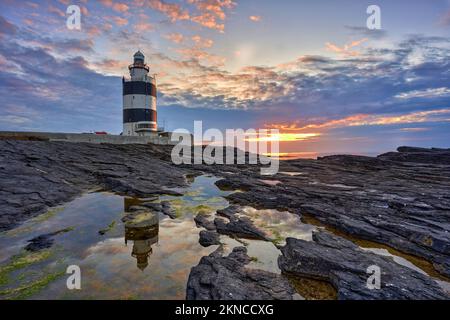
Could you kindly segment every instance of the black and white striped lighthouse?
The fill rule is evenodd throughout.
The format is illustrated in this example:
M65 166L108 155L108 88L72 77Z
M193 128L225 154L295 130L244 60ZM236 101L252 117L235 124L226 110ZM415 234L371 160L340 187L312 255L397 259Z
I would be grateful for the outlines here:
M157 94L155 77L149 76L149 66L145 64L145 56L139 51L134 54L134 62L129 66L130 80L123 78L123 135L128 136L143 136L150 135L157 130L157 117L156 102Z

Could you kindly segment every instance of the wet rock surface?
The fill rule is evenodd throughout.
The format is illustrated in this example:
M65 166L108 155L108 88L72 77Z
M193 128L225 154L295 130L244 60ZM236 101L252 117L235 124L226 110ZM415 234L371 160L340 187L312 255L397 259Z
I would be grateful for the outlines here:
M260 181L259 169L254 167L241 168L241 174L226 174L224 179L215 183L220 187L226 189L240 189L246 191L231 194L227 197L232 203L252 206L258 208L288 210L299 215L310 215L322 222L352 236L384 244L404 252L429 260L442 275L450 277L450 151L446 149L425 149L406 147L401 147L398 152L387 153L376 157L341 155L324 157L317 160L304 159L281 161L279 172L275 176L264 178L280 181L277 185L269 185Z
M313 234L313 241L306 241L292 238L288 238L285 246L281 248L282 255L278 261L280 269L285 273L297 276L329 281L337 290L338 299L349 299L353 300L370 299L402 299L449 299L450 297L445 294L434 280L418 272L394 263L391 258L378 255L361 249L353 243L340 237L335 236L327 232L322 231ZM366 270L371 266L379 267L381 274L380 288L368 289L367 280L373 273Z
M277 299L290 300L295 293L294 289L286 279L279 275L264 271L245 268L245 265L249 263L250 259L246 252L246 247L237 247L228 256L223 257L221 253L220 248L207 257L203 257L197 266L192 268L188 281L186 298L189 300L268 300Z
M37 141L19 141L1 140L0 148L0 231L12 229L28 219L44 212L49 208L67 202L89 190L99 189L136 197L153 199L162 194L180 195L173 188L187 186L186 175L209 173L222 178L215 184L225 190L242 190L226 196L232 205L224 210L219 210L215 218L199 214L194 218L197 226L233 237L266 240L266 235L253 225L252 221L236 213L240 206L288 211L301 217L311 216L322 223L354 237L388 245L398 250L430 261L440 274L450 277L450 150L406 147L375 157L340 155L324 157L317 160L299 159L280 162L279 172L273 176L261 176L259 165L172 165L170 158L171 146L139 145L118 145ZM217 253L204 258L191 274L188 296L193 299L229 298L224 291L213 289L219 283L233 293L235 283L245 283L244 288L254 289L262 298L281 297L279 293L267 292L264 283L271 283L266 274L243 271L244 256L238 252L225 258ZM169 204L148 201L131 210L129 218L142 220L138 215L144 211L160 212L177 219ZM425 294L424 298L435 298L435 286L412 276L408 281ZM343 298L371 298L365 292L339 283ZM43 237L30 242L30 246L43 247L53 244L52 237ZM351 268L343 262L336 250L334 257L327 257L337 261L333 268ZM395 262L383 259L387 269L394 273L402 271ZM329 246L316 241L311 243L318 253ZM283 269L295 268L294 259L283 262ZM347 278L340 274L342 281L360 281L350 272ZM235 272L226 268L230 265L242 266ZM307 274L314 274L314 265L303 271ZM251 292L247 294L240 292L242 298L254 298ZM201 272L196 270L204 270L209 276L201 280ZM403 299L407 294L403 296L393 292L392 297ZM230 287L220 281L230 281ZM247 287L250 278L254 282ZM356 250L347 247L348 252Z
M210 221L210 216L202 213L198 213L194 219L195 222L197 227L201 227L206 229L207 230L211 231L216 230L216 228L214 222Z
M250 219L246 217L240 217L235 214L240 211L240 206L233 205L221 210L217 210L217 215L227 218L226 219L218 218L214 219L214 224L218 233L234 237L248 239L252 239L269 241L268 237L266 236L264 232L255 227Z
M202 246L207 247L213 245L219 245L220 243L219 234L215 232L203 230L199 232L199 242Z
M143 145L121 145L36 141L23 141L1 140L0 147L0 231L10 229L24 221L46 211L49 208L71 200L87 190L94 188L99 188L129 196L146 197L163 194L170 194L177 195L178 193L167 189L187 185L184 176L189 170L174 166L170 162L170 146Z

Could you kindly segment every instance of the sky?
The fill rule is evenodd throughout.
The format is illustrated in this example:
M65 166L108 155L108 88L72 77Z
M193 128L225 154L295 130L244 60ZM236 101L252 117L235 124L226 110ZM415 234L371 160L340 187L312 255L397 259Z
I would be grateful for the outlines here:
M0 0L0 130L70 132L106 131L118 135L122 130L122 76L127 75L132 56L138 49L142 51L158 84L158 122L168 130L184 128L192 131L194 120L203 120L203 128L280 129L281 152L306 157L335 153L375 154L393 150L402 145L450 148L450 0L322 0L318 1L294 0L135 0L125 1L99 0L20 1ZM377 4L381 11L381 30L371 30L366 27L367 6ZM71 30L66 27L67 7L74 4L81 8L81 30Z

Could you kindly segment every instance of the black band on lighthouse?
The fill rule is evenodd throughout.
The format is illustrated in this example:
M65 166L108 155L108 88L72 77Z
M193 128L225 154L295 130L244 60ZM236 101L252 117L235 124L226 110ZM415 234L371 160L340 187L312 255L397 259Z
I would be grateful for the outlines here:
M149 109L124 109L123 112L123 121L124 123L128 123L144 121L151 121L156 122L157 116L157 112L153 110Z
M137 94L148 95L152 96L156 98L157 94L156 91L156 86L153 84L148 82L140 81L127 81L129 82L124 82L123 87L123 95Z

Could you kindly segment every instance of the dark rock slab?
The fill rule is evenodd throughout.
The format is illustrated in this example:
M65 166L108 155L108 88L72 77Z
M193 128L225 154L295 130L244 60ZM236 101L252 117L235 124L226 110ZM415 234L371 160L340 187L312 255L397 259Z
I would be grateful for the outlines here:
M367 299L450 299L441 289L436 282L427 276L396 263L391 258L378 255L361 249L352 242L324 231L313 233L313 242L288 238L285 246L281 248L282 256L279 257L278 263L280 268L284 273L328 281L337 289L338 299L350 299L354 300ZM381 271L381 289L371 289L367 288L367 280L371 274L367 274L367 267L377 265Z
M203 230L199 233L200 239L199 237L199 242L203 247L207 247L213 245L218 245L220 244L219 233Z
M175 210L173 210L169 201L162 201L161 204L162 208L162 212L166 215L170 217L172 219L176 219L176 214Z
M226 208L217 210L217 215L227 219L220 218L216 218L214 221L215 227L218 233L240 238L252 239L269 241L269 240L265 233L257 228L250 219L244 216L239 216L235 214L240 211L241 207L237 205L231 205Z
M270 300L277 299L290 300L295 293L294 289L284 277L276 274L264 271L245 268L245 265L249 263L250 259L246 252L246 247L237 247L226 258L221 255L220 248L208 256L202 258L197 266L192 268L189 277L187 286L186 297L189 300Z
M401 162L426 163L437 164L450 165L450 149L430 148L431 149L426 148L410 147L403 146L403 147L396 148L398 152L389 152L378 156L379 159Z
M304 214L312 216L321 222L358 238L385 244L400 251L423 258L433 263L436 270L444 276L450 277L450 165L446 160L450 155L450 149L426 149L403 147L396 152L374 157L343 155L329 156L317 159L299 159L280 162L280 173L272 178L282 182L276 186L269 186L260 183L259 169L249 166L242 169L241 175L228 175L216 183L234 189L241 189L245 191L231 194L226 198L232 203L243 206L247 205L259 208L287 210L300 216ZM297 175L289 175L281 172L293 172Z
M25 220L45 212L48 208L56 206L71 200L90 189L101 187L105 190L116 192L125 195L146 198L163 194L180 195L179 193L168 189L186 185L185 175L192 172L188 169L172 165L170 158L171 146L150 145L123 145L38 141L32 141L0 140L0 231L11 229Z
M145 207L153 211L157 212L161 212L163 209L162 204L157 202L143 202L145 203L141 203L140 206Z
M236 213L239 212L240 208L240 206L236 205L231 205L223 209L217 210L217 215L224 217L231 220L232 219L233 219Z
M251 220L245 217L240 218L233 218L230 222L226 222L224 219L218 218L215 219L214 222L217 232L221 234L228 235L239 238L251 239L269 241L269 240L265 233L254 226Z
M209 219L210 215L207 215L203 213L199 213L194 217L194 221L195 221L197 227L202 227L206 229L207 230L212 231L216 230L216 228L214 222Z

